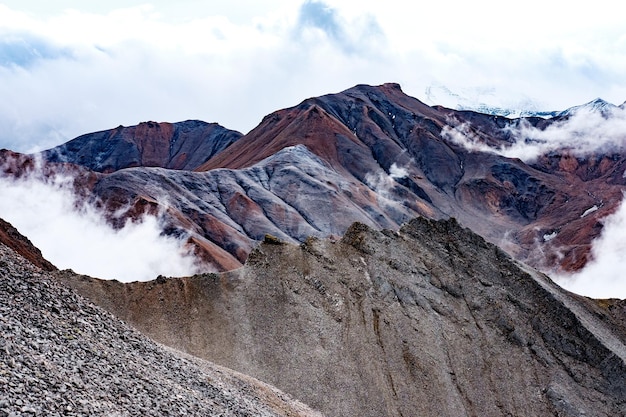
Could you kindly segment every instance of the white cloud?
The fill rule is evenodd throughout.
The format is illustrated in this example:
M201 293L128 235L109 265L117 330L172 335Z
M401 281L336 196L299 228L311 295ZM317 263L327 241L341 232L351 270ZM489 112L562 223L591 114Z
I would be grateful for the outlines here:
M0 217L11 223L40 249L44 257L61 269L71 268L76 272L106 279L115 279L128 282L137 280L142 281L154 279L159 275L172 276L186 276L198 272L196 260L185 247L183 241L161 235L162 230L157 217L147 215L138 223L128 222L121 230L114 230L106 222L101 214L92 206L78 204L74 195L70 190L71 179L58 178L45 182L31 177L18 180L0 177L1 198L0 203Z
M574 155L583 155L599 151L608 151L622 149L626 143L626 111L620 108L614 108L608 117L604 117L600 112L583 109L566 120L552 124L543 130L535 128L527 123L523 123L517 128L512 129L512 133L517 141L511 148L501 149L500 153L506 156L519 158L526 161L533 160L538 156L557 149L569 149Z
M391 166L389 170L389 176L391 179L402 178L407 177L409 174L407 168L403 166L398 166L394 161Z
M508 128L515 142L511 145L507 144L497 148L486 145L473 132L470 123L463 123L450 119L449 124L442 129L442 136L447 139L471 151L492 152L507 157L520 159L526 162L532 162L539 156L557 150L566 150L575 155L586 155L593 152L607 152L619 150L623 150L626 145L626 110L618 107L613 107L605 110L605 114L591 109L582 108L567 119L553 123L543 129L534 127L526 121L522 120Z
M484 152L501 153L502 149L495 149L483 143L478 136L473 133L471 124L467 123L461 123L449 117L448 121L448 125L446 125L441 129L441 137L463 147L472 152Z
M626 205L623 201L616 213L605 218L603 222L604 226L601 236L594 241L591 253L593 258L580 272L569 275L565 274L553 277L559 284L570 291L583 295L595 298L626 298L626 248Z
M372 190L376 192L377 196L381 199L385 201L393 201L392 190L395 184L394 180L391 176L386 174L382 169L376 172L368 172L365 176L364 181Z
M409 176L408 166L398 166L395 162L390 166L388 175L383 169L372 172L368 172L365 176L364 181L376 194L378 204L387 210L393 210L401 219L403 215L407 220L410 216L404 204L405 202L398 198L393 189L399 186L396 180Z

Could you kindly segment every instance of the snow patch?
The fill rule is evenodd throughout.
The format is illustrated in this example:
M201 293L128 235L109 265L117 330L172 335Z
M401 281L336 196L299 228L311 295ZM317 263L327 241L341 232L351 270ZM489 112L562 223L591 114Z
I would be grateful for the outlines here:
M558 234L558 233L559 232L555 231L549 234L544 234L543 237L544 242L547 242L555 238Z
M591 213L596 211L600 208L596 205L593 206L585 211L580 217L580 218L584 218L585 217Z

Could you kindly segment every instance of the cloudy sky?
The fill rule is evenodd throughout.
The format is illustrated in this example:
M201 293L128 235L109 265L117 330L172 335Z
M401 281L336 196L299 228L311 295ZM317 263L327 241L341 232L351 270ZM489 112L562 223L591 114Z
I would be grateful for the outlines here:
M619 105L626 100L626 28L622 14L612 10L614 3L602 0L580 4L531 0L523 2L479 1L415 2L359 0L250 0L110 1L62 0L54 1L0 0L0 147L25 152L51 147L84 133L150 120L171 122L194 118L217 123L246 133L271 111L296 104L308 97L344 90L358 83L400 82L405 92L431 104L455 104L447 90L468 100L500 106L559 110L600 97Z

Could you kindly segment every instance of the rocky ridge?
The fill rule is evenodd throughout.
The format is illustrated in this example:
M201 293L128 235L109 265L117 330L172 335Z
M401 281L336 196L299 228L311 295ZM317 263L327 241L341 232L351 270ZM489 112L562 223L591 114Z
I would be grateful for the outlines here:
M563 291L546 276L512 260L508 255L453 220L438 221L416 218L397 231L376 231L363 224L353 224L341 240L310 238L300 245L288 244L271 237L252 251L243 268L225 273L124 284L81 277L66 271L59 274L61 280L158 341L271 383L330 416L547 416L614 416L626 414L626 302L615 300L592 300Z
M251 378L194 358L185 358L171 350L156 344L108 313L82 298L41 269L35 267L4 244L0 244L0 369L0 416L40 415L51 416L156 416L169 415L228 416L320 416L272 387Z

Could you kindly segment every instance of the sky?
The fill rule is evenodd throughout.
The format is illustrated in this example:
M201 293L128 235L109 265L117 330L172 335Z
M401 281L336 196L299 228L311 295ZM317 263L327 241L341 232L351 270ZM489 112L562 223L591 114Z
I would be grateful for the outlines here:
M406 93L430 104L454 105L458 98L497 106L560 110L601 97L618 105L626 101L626 27L621 13L611 12L614 3L602 0L571 6L571 2L530 0L520 3L489 1L406 2L402 1L345 0L303 1L286 0L138 1L58 1L0 0L0 135L0 147L27 153L56 146L81 134L150 120L173 122L197 118L246 133L273 111L297 104L308 97L341 91L358 84L400 83Z

